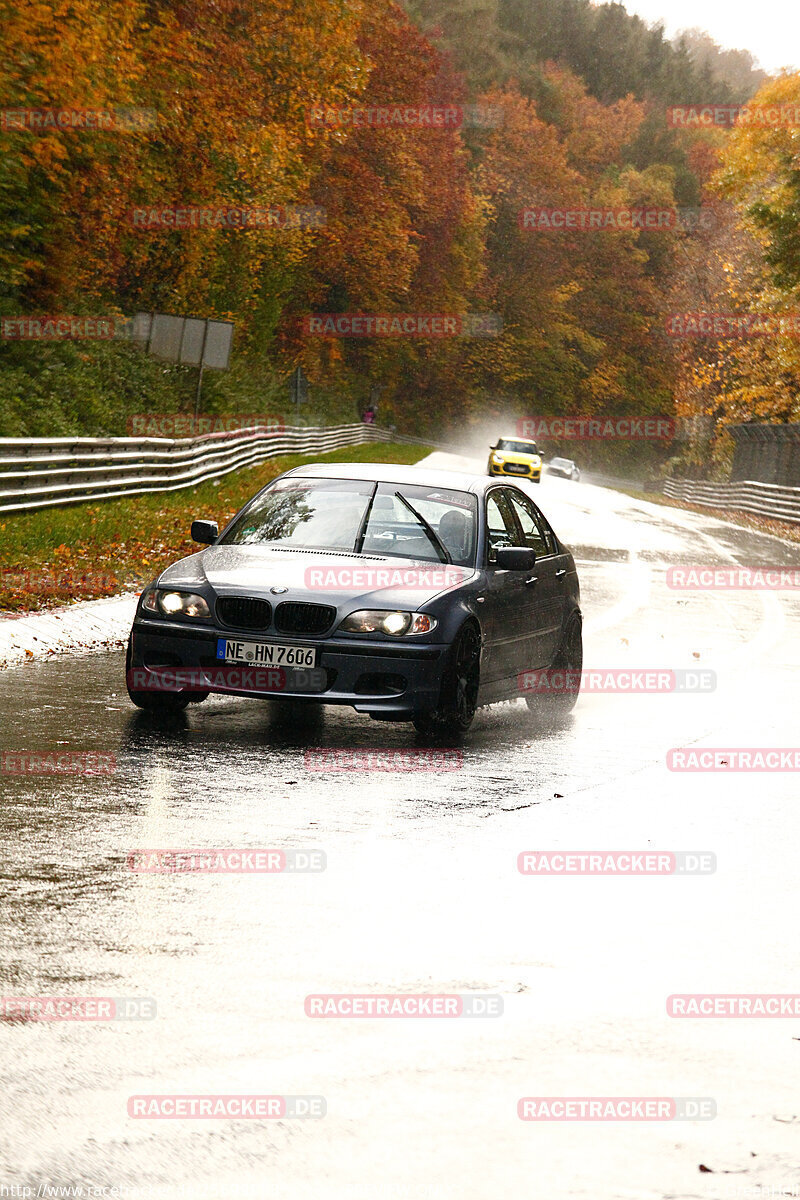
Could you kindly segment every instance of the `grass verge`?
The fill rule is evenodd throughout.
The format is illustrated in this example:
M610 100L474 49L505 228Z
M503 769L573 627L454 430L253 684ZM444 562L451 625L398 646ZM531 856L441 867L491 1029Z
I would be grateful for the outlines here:
M373 444L364 443L317 456L286 455L179 492L150 494L0 517L0 612L21 612L35 610L75 600L104 597L145 585L170 563L199 549L188 534L192 519L202 517L219 521L221 528L255 492L278 475L300 464L317 461L414 463L431 451L423 446L391 443Z

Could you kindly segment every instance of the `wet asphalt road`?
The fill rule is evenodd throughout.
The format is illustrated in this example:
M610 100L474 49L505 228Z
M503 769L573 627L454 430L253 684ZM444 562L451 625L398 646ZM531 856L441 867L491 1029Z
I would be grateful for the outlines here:
M0 994L153 998L156 1018L102 1023L2 1021L0 1184L47 1197L72 1184L124 1197L442 1197L716 1197L799 1193L800 1019L678 1020L666 1016L665 997L674 992L800 992L796 858L800 780L794 773L676 775L665 766L671 746L796 746L800 599L789 593L678 592L665 587L665 568L675 564L794 565L799 548L694 514L650 505L599 488L546 478L536 497L579 561L587 666L703 667L717 672L716 691L692 695L583 695L571 719L556 729L537 728L521 701L479 712L458 770L318 773L307 765L307 749L417 746L411 726L374 723L343 708L302 724L273 704L214 697L168 729L133 711L124 693L122 652L33 664L0 674L3 750L113 752L118 766L110 778L0 778L4 852ZM712 875L651 878L530 878L516 871L517 854L530 850L699 850L716 854ZM527 1123L517 1119L517 1100L530 1095L711 1097L717 1102L716 1120L661 1123ZM135 874L125 861L139 847L274 847L324 850L325 872L269 875ZM306 994L345 993L499 993L505 1014L494 1019L312 1020L303 1013ZM129 1096L155 1093L323 1095L328 1115L320 1120L133 1120L126 1115Z

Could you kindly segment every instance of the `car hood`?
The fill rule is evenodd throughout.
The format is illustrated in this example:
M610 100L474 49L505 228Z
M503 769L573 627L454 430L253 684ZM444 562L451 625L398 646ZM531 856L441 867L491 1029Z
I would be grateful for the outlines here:
M271 588L287 589L277 594L283 599L336 604L356 601L362 606L414 608L428 602L443 591L460 585L476 576L474 569L409 559L276 549L271 547L222 545L210 547L175 563L164 571L158 581L158 586L188 589L210 585L216 594L271 597Z

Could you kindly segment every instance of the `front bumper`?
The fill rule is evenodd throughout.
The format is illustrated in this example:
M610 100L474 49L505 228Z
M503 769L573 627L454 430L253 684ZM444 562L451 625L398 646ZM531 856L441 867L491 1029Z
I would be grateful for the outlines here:
M527 479L536 482L540 481L542 466L535 467L524 464L504 464L500 466L489 462L488 473L491 476L503 476L508 478ZM517 469L508 470L509 466ZM523 471L519 469L521 466L525 468Z
M312 671L286 669L282 683L271 679L268 686L260 686L267 672L257 672L254 667L243 668L239 675L245 687L214 686L225 666L216 659L217 639L232 637L231 631L211 626L191 627L137 617L132 630L130 669L135 673L134 690L146 690L171 670L192 670L193 684L180 687L180 675L175 691L213 692L265 699L303 700L314 703L351 705L358 712L390 720L410 720L418 712L434 709L439 702L441 673L447 646L441 644L400 642L395 643L344 636L323 638L235 635L240 640L280 642L317 647L317 667ZM211 686L198 686L197 678L207 679ZM312 689L307 686L310 676L315 680Z

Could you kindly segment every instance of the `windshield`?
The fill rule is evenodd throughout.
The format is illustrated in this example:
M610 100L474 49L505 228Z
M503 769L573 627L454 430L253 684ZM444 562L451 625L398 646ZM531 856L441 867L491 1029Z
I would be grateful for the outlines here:
M449 560L456 565L469 566L474 563L476 538L477 500L473 494L413 484L388 484L354 480L287 478L269 487L247 507L221 538L219 544L236 545L273 544L301 549L333 550L437 562Z
M537 454L538 452L535 443L501 438L497 445L497 449L513 453L528 454Z
M367 526L363 552L442 562L442 547L452 563L467 567L474 563L476 534L477 499L470 493L410 484L380 484L378 489ZM423 519L418 520L411 508Z

